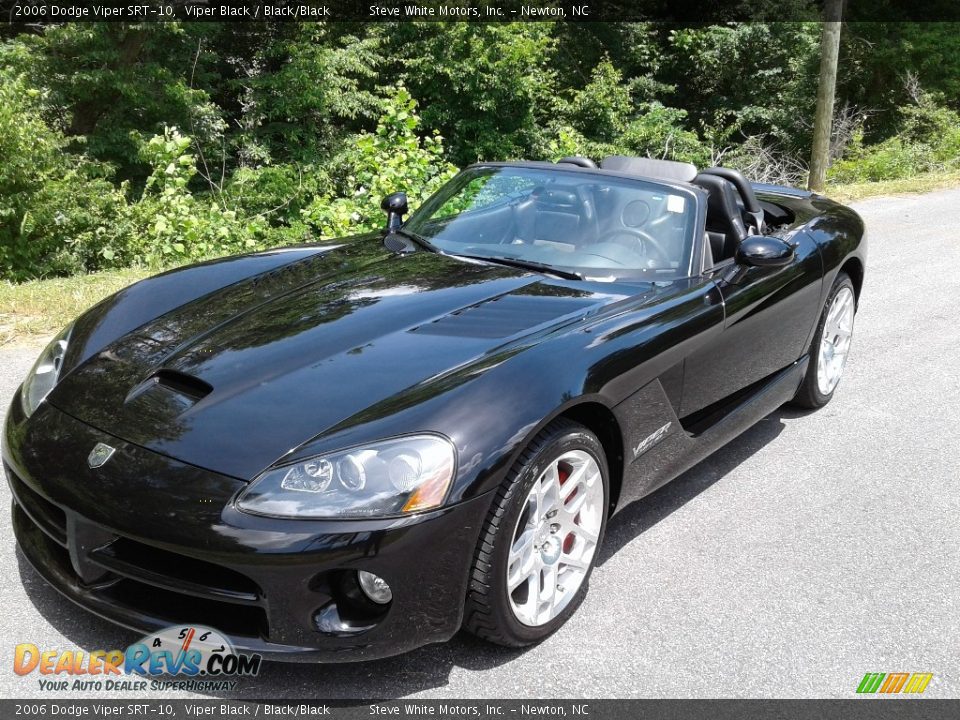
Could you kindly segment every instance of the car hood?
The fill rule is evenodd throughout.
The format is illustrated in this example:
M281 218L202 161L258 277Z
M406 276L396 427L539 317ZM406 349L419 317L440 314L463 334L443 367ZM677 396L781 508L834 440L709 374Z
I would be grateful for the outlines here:
M249 480L294 449L356 413L528 335L572 323L623 296L508 268L472 263L422 251L399 257L364 244L349 245L294 263L294 267L230 285L158 317L106 346L66 375L48 397L52 406L122 439L201 467Z

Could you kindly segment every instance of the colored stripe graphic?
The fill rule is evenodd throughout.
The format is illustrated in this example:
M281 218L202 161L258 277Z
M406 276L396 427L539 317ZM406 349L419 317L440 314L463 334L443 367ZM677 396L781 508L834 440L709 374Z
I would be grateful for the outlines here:
M901 692L900 691L909 676L909 673L892 673L888 675L886 680L881 687L879 692L888 694Z
M914 693L919 694L924 692L932 677L932 673L914 673L907 684L903 691L905 693Z
M875 693L879 687L885 676L885 673L866 673L863 679L857 689L856 693Z
M862 694L882 693L887 694L907 693L914 694L920 694L924 692L933 677L933 673L866 673L855 691Z

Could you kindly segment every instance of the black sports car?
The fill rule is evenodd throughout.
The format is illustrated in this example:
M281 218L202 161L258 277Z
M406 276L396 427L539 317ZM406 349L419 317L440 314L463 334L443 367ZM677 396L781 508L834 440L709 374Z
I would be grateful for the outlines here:
M498 644L520 646L541 640L571 617L585 593L608 517L669 481L788 400L814 409L831 400L846 360L865 264L864 226L855 212L818 195L785 187L753 184L732 170L616 155L597 168L590 160L477 164L460 173L404 222L407 200L401 192L384 199L388 227L376 234L207 262L146 279L99 303L53 340L15 396L6 421L2 461L15 499L12 518L21 551L43 577L70 599L110 620L144 632L188 621L215 627L229 635L237 648L289 659L342 661L385 656L449 638L462 627Z

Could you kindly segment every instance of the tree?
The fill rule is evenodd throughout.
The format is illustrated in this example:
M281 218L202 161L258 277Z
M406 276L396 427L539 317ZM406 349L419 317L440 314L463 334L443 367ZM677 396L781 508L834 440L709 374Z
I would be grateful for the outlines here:
M836 83L841 27L841 17L843 0L826 0L821 45L821 60L816 112L814 122L814 132L808 186L810 190L820 192L824 188L829 160L829 151Z

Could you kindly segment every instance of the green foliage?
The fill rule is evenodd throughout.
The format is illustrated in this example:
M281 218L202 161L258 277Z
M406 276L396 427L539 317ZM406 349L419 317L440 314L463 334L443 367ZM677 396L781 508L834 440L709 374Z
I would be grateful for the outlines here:
M479 160L630 154L737 166L756 178L801 181L808 154L819 57L820 24L799 21L686 26L640 23L73 23L9 30L0 41L0 277L17 280L132 265L160 265L356 232L381 226L380 197L404 189L414 208L458 166ZM874 180L960 167L960 33L952 23L854 23L843 26L838 106L850 109L831 176L834 181Z
M47 126L40 115L40 93L28 87L20 78L0 74L0 276L18 280L44 275L73 273L128 260L115 252L116 230L112 222L124 202L122 192L110 182L108 169L83 157L65 152L66 138Z
M361 37L342 33L340 28L325 22L291 26L279 37L258 47L246 77L239 78L230 85L239 89L243 110L238 120L242 131L234 141L240 150L240 159L246 166L291 160L301 163L312 163L331 151L336 142L376 120L379 102L375 87L376 70L380 55L379 39L375 36Z
M863 130L857 132L842 158L835 162L829 173L831 181L848 183L870 181L893 180L929 172L938 172L960 168L960 114L941 105L942 100L930 94L924 94L914 103L900 108L900 124L896 135L873 145L865 145Z
M590 82L573 96L567 116L570 123L577 131L588 135L593 141L603 143L614 143L620 138L634 111L630 89L623 82L622 74L606 56L593 69Z
M676 94L695 122L705 128L736 128L745 136L764 134L793 148L807 150L809 143L809 121L814 106L819 62L820 23L785 22L781 23L749 23L705 26L671 30L662 78L676 88Z
M138 232L140 258L148 264L158 266L191 259L249 251L257 247L261 228L257 220L249 221L235 210L222 207L214 197L196 195L189 190L189 183L197 172L196 159L189 151L192 141L190 137L184 136L175 128L165 128L163 135L154 136L141 149L142 159L154 169L147 180L141 200L130 207L130 217Z
M953 22L891 23L845 23L841 41L841 72L838 77L840 97L859 107L870 109L873 114L865 130L866 142L876 143L893 136L902 121L900 109L916 102L915 91L917 87L941 96L944 106L960 111L960 24Z
M709 147L703 143L696 133L685 128L687 113L683 110L664 106L658 103L651 103L643 106L640 116L630 123L625 130L621 143L626 154L651 156L690 162L702 167L709 165L710 157Z
M45 120L69 137L82 137L84 154L116 166L120 178L141 181L145 172L139 157L140 140L161 131L166 124L188 127L211 148L219 146L225 126L220 109L210 101L208 93L195 85L205 77L200 50L204 36L216 28L204 23L186 26L170 23L68 23L46 27L41 35L20 35L4 47L0 57L33 87L46 89Z
M402 189L407 192L412 208L434 192L455 173L456 168L444 160L442 138L436 133L422 138L416 133L421 123L416 102L402 85L394 94L383 103L382 114L375 133L362 133L355 137L338 159L343 182L331 192L320 196L303 211L304 218L324 237L335 237L371 229L382 225L384 216L378 204L385 195Z
M634 89L624 82L620 71L615 68L609 58L603 58L594 69L589 82L580 90L575 92L569 103L569 110L562 114L563 121L555 130L555 138L547 146L546 156L556 159L565 155L582 155L593 157L620 154L660 157L692 162L702 166L709 163L710 149L693 130L688 129L687 112L678 108L668 107L659 102L636 101Z
M558 79L553 67L557 46L551 23L429 23L419 24L406 23L384 28L381 32L388 33L386 49L400 59L399 71L411 93L422 103L424 124L457 142L450 149L450 159L459 166L477 161L527 157L542 138L543 128L553 115L557 104Z

